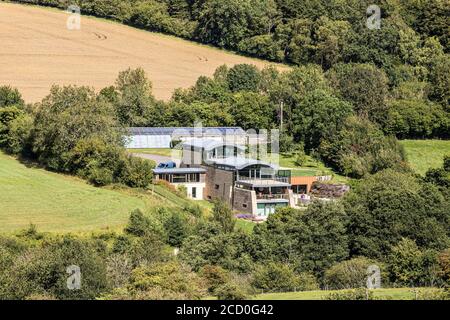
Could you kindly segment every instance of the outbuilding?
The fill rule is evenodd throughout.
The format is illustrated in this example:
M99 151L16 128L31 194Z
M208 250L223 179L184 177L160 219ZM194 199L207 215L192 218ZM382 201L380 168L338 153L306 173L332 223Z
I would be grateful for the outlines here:
M242 128L238 127L154 127L133 127L128 130L129 132L126 147L129 149L145 149L150 148L161 149L174 147L174 142L178 141L185 142L193 139L202 138L213 139L219 142L231 142L241 144L245 144L247 139L247 134Z

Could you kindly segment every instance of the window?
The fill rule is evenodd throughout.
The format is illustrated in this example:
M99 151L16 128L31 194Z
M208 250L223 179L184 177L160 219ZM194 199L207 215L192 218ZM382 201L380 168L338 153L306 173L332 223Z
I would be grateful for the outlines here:
M216 184L215 187L216 191L217 190L221 187L220 186Z
M193 199L197 198L197 189L198 188L194 187L192 189L192 198L195 198Z
M242 204L242 206L243 208L247 208L247 204Z

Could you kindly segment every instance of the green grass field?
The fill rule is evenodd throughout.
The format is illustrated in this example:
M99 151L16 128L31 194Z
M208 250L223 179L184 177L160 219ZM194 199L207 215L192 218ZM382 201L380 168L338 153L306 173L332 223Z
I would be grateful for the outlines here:
M298 292L282 293L272 293L256 295L253 299L258 300L321 300L325 299L327 295L338 291L328 291L319 290L315 291ZM414 300L416 297L416 292L411 288L390 288L386 289L382 288L383 289L378 289L372 290L375 299L386 300ZM431 292L439 289L427 288L421 288L417 290L417 297L420 298L420 295L425 292Z
M0 152L0 232L11 233L28 227L30 223L36 224L39 231L70 232L96 230L110 228L116 228L126 223L132 210L139 208L145 211L153 206L160 205L165 202L159 197L155 197L127 189L121 190L114 190L94 187L75 177L49 172L43 169L27 167L19 161Z
M307 176L314 176L329 175L333 176L333 181L339 183L348 183L348 178L340 175L336 173L331 169L327 167L321 162L316 160L309 156L305 156L307 160L303 167L298 167L295 162L295 157L292 155L282 154L279 159L280 167L285 168L289 168L292 172L292 176L296 177Z
M429 168L438 168L442 166L443 162L443 157L446 155L450 155L450 140L404 140L400 141L401 145L405 148L407 159L413 169L419 174L424 175Z

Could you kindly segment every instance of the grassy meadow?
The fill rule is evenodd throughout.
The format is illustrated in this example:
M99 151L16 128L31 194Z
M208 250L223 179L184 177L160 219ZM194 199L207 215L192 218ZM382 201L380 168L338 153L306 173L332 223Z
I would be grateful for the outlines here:
M28 227L30 223L35 224L40 231L64 232L86 231L120 227L126 223L132 210L138 208L145 210L168 201L158 196L154 196L141 192L111 187L107 189L94 187L75 177L58 174L34 167L28 167L14 158L0 152L0 232L11 233Z
M442 166L443 162L443 157L446 155L450 155L450 140L404 140L400 141L401 145L405 148L407 159L413 169L419 174L424 175L429 168L438 168Z

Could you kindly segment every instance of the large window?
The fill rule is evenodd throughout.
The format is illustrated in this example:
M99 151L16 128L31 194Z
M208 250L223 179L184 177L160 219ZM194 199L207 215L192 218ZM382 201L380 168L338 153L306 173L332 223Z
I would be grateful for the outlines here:
M167 182L174 183L195 183L200 182L200 174L198 173L194 173L188 174L182 173L184 174L163 174L159 175L159 179L169 181Z

